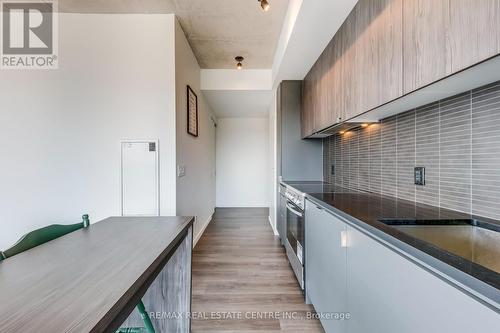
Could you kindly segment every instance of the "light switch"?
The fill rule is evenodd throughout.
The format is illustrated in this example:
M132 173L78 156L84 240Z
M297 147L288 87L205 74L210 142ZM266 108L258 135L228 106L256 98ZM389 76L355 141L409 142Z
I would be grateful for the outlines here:
M178 168L178 177L184 177L186 173L186 167L183 165L179 165Z

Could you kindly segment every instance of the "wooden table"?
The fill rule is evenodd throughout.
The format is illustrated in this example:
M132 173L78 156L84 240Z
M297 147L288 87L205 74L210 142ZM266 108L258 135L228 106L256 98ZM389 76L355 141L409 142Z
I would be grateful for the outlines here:
M143 299L148 312L171 310L182 312L190 312L191 282L192 217L113 217L91 225L88 229L80 230L0 262L0 333L48 332L52 333L73 332L114 332L128 317L127 324L141 323L135 313L134 309L139 300ZM190 319L180 321L152 320L158 332L176 331L189 332Z

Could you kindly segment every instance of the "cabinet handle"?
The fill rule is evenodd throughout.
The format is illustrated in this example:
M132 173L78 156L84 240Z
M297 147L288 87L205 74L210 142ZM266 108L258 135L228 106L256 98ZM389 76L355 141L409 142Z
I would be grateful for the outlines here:
M292 207L287 203L286 205L287 209L296 215L302 218L303 216L304 215L300 212L299 212Z
M345 231L341 231L340 236L341 249L342 248L347 248L348 246L348 244L347 231L343 230Z

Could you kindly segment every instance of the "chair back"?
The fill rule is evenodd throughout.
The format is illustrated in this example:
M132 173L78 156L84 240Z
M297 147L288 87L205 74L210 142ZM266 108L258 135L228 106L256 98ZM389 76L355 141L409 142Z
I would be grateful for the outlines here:
M56 224L52 225L32 231L23 236L18 242L8 249L4 251L0 251L0 261L8 258L53 240L80 229L89 227L90 223L89 216L86 214L82 216L82 222L69 225L64 225Z

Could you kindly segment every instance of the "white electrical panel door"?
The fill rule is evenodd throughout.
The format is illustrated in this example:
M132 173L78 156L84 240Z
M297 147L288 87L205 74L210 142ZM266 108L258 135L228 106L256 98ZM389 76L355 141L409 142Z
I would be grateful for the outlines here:
M158 145L156 141L123 141L121 144L121 166L122 216L159 216L159 197L158 174Z

